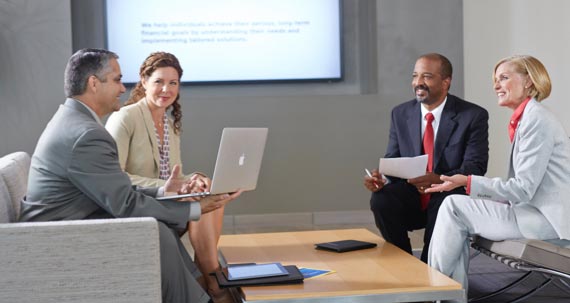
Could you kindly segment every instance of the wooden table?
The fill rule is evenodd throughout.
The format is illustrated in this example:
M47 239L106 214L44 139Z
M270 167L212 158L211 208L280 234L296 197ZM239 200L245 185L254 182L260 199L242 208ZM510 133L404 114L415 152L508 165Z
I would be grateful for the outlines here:
M272 303L299 302L362 302L366 303L379 302L414 302L447 299L465 300L465 292L458 283L429 267L416 258L404 252L366 229L346 229L337 230L227 235L221 237L219 245L223 261L230 263L251 263L280 262L284 265L295 265L303 267L334 270L336 273L307 280L302 284L277 286L245 287L241 288L240 296L244 302L268 302ZM352 239L378 243L377 248L341 253L337 253L313 249L315 243L334 241Z

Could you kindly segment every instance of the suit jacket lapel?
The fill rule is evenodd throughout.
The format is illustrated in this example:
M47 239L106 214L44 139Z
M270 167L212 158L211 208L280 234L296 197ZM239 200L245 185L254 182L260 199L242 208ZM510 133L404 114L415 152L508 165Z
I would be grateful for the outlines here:
M509 160L508 173L508 178L512 178L515 177L515 173L514 162L515 151L518 151L518 140L519 134L518 130L523 120L522 119L518 122L513 140L511 144L511 151ZM526 106L524 111L523 112L523 119L524 119L525 114L530 107L531 109L534 105L532 99Z
M515 177L513 162L514 163L513 155L514 156L515 145L516 141L516 136L512 144L511 145L511 151L509 161L508 178L512 178Z
M455 104L455 100L449 94L447 100L441 116L441 120L439 124L435 142L434 151L434 161L433 165L434 171L436 170L440 159L441 159L444 148L448 145L449 140L456 127L457 123L454 119L456 115Z
M160 168L160 157L158 151L158 146L157 141L156 134L153 121L150 111L148 107L146 99L143 99L137 103L137 107L138 106L142 113L144 122L148 136L150 142L152 147L153 158L155 163L155 167Z
M421 126L422 120L421 115L421 111L420 107L421 105L418 101L414 106L413 110L410 112L410 116L407 117L407 122L410 138L409 142L412 142L413 150L415 155L422 155L422 143L423 141L421 135ZM420 119L417 118L420 117Z

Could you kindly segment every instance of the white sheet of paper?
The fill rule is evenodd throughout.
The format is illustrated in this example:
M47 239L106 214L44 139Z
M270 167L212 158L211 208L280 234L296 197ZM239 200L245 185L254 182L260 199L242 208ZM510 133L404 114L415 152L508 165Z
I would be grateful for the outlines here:
M426 174L426 172L428 157L427 155L420 155L422 156L412 157L388 158L380 158L379 165L379 172L387 176L392 176L400 178L407 179L418 177Z

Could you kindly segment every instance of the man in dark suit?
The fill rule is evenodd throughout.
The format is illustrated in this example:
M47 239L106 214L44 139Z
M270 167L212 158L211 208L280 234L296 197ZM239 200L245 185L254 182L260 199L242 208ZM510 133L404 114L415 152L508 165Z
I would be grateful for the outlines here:
M162 294L162 302L207 302L211 300L196 280L202 276L179 239L179 232L185 231L189 220L198 220L200 215L221 207L238 196L240 192L230 195L219 195L196 202L186 203L170 200L159 201L154 198L169 192L185 192L197 189L194 182L189 183L178 177L180 168L176 166L163 188L136 188L131 185L130 178L120 167L115 141L101 123L102 117L120 108L120 95L126 91L121 81L121 72L116 53L98 49L84 49L77 52L70 58L65 71L65 93L68 98L60 107L46 127L39 140L32 158L26 199L22 203L21 221L47 221L102 218L155 217L159 222Z
M445 197L452 194L466 194L462 187L453 191L426 195L424 190L434 184L441 183L440 175L466 174L484 175L487 169L488 155L488 114L486 110L474 104L470 103L448 93L452 78L452 67L447 57L434 53L424 55L417 59L412 76L412 86L416 98L395 107L392 112L389 141L385 158L418 156L424 154L429 154L428 165L425 175L415 178L406 180L381 175L376 169L372 173L372 177L365 177L364 184L372 193L370 203L376 224L385 240L410 253L412 252L407 231L425 228L424 243L421 260L426 262L429 245L440 205Z

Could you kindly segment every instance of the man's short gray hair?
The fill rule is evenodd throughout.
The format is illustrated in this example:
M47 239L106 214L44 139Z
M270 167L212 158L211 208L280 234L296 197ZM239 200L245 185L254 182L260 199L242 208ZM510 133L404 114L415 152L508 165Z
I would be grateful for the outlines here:
M70 97L80 95L84 93L86 89L87 81L90 76L94 75L102 81L106 81L104 76L110 68L109 63L109 59L118 59L118 55L110 51L102 49L81 49L73 54L70 58L65 69L64 80L64 90L66 97Z

